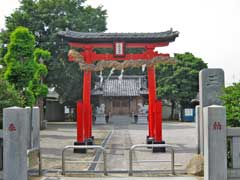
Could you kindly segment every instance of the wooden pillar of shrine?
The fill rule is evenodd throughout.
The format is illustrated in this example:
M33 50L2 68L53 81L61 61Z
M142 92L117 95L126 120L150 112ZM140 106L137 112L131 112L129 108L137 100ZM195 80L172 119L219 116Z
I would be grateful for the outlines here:
M88 145L93 143L92 134L91 135L92 124L91 119L92 121L91 97L91 71L84 71L83 86L83 111L84 129L84 136L85 140ZM91 46L87 46L84 50L84 59L87 64L91 64L92 60L91 57L93 48Z
M154 111L154 105L156 98L156 86L155 75L155 71L154 67L149 67L148 70L148 87L149 95L148 93L149 102L148 119L148 126L149 130L148 139L153 139L154 137ZM151 143L150 141L149 143Z
M73 143L76 145L84 145L82 144L92 145L93 143L92 130L92 116L91 97L91 71L84 71L83 84L83 90L82 103L80 100L77 104L77 142ZM92 53L92 46L88 46L84 48L84 59L87 64L90 64L92 61L91 57ZM82 149L79 150L75 149L74 152L86 152L86 150Z

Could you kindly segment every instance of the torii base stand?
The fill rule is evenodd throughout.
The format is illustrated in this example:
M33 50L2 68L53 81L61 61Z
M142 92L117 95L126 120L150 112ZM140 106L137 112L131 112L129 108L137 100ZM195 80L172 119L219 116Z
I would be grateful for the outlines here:
M87 153L87 149L83 148L85 149L82 149L74 148L73 152L76 153ZM74 142L74 146L86 145L85 141L84 143L82 143L78 142Z
M94 143L94 136L91 136L91 122L88 122L84 124L84 116L83 112L84 112L83 106L83 102L82 101L78 101L77 104L77 141L74 142L74 146L87 145L93 145ZM86 153L87 151L87 149L83 148L74 148L74 153ZM89 121L92 121L91 117L90 119L89 117ZM89 114L91 115L91 110ZM87 112L85 115L85 117L87 113L88 114ZM91 138L88 138L89 137Z
M147 136L146 141L147 144L165 144L165 141L162 140L162 101L160 100L156 100L154 103L152 110L152 118L154 118L152 124L153 124L152 129L153 127L152 134L153 132L152 136ZM166 152L166 147L153 147L152 150L153 153L160 152Z
M165 141L155 142L154 138L147 136L146 139L146 144L165 144ZM166 148L164 147L152 147L154 148L150 147L148 148L153 150L152 151L153 153L162 152L166 152Z
M79 142L75 141L74 143L74 146L89 145L94 145L94 136L92 136L92 137L87 139L83 142ZM74 148L74 151L72 152L77 153L87 153L87 149L83 148L83 149Z
M165 153L166 152L166 148L164 147L153 147L152 152L154 153L161 152ZM162 142L155 142L152 144L165 144L165 141L160 141Z

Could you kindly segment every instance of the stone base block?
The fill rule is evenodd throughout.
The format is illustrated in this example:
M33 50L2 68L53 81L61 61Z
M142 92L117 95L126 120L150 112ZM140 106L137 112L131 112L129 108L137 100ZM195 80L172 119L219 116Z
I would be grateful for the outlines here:
M152 150L153 153L162 152L166 152L166 147L153 147ZM155 142L152 144L165 144L165 141L160 141L162 142Z
M146 144L153 144L154 142L154 138L147 136L146 139ZM152 149L152 147L147 147L148 149Z
M47 120L43 120L41 124L41 128L40 126L41 130L43 130L47 129Z
M140 114L136 115L138 116L137 124L148 124L148 115L146 114Z
M87 149L76 149L74 148L73 152L76 153L87 153ZM75 146L80 145L86 145L86 142L81 142L83 143L78 142L74 142L74 145L77 145Z
M88 138L86 141L86 145L93 145L94 143L94 137L90 137L92 138Z
M95 124L99 125L102 124L106 124L106 118L105 114L98 114L94 116L96 117L96 119Z

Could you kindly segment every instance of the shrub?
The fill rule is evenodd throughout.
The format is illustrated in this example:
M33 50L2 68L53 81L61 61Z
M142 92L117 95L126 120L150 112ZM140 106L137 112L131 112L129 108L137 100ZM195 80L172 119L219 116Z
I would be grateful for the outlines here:
M224 91L224 95L221 97L224 102L224 104L226 108L227 118L227 122L228 126L235 127L240 127L240 81L239 83L235 83L231 86L225 88Z

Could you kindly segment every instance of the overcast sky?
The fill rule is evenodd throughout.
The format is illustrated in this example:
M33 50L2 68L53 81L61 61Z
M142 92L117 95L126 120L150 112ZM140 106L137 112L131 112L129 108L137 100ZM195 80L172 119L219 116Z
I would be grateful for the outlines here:
M240 82L240 0L88 0L87 3L93 6L103 5L103 8L107 10L108 17L107 24L108 32L158 32L168 30L171 28L180 32L180 36L176 40L167 47L158 49L159 52L172 54L177 53L191 52L196 56L201 58L206 62L210 68L222 68L225 72L225 81L227 85L233 82ZM19 6L18 0L0 0L0 27L4 28L4 16L9 15L13 10Z

